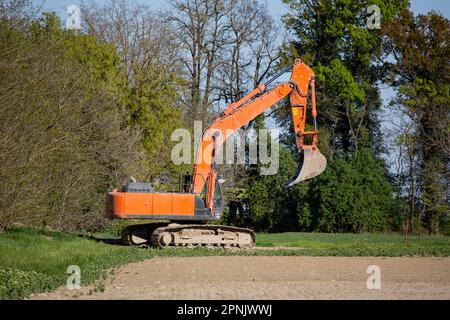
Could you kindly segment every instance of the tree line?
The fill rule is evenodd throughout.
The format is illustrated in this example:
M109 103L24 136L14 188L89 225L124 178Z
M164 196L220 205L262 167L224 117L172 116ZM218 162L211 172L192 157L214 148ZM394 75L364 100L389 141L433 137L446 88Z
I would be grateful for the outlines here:
M0 131L0 182L0 231L16 223L44 226L59 230L99 230L109 223L102 218L104 194L133 176L143 181L161 171L185 172L193 168L171 164L171 135L174 129L184 127L192 129L194 121L201 120L205 125L218 115L225 106L300 57L313 68L316 75L316 94L319 111L320 149L329 161L326 172L311 181L287 189L284 184L295 172L297 161L290 112L286 101L280 103L268 114L260 116L245 127L246 131L268 127L268 118L283 130L280 139L280 169L276 176L260 176L259 165L224 165L219 169L226 178L224 190L227 203L222 222L268 232L291 231L364 232L408 230L413 232L450 233L449 185L449 20L435 11L415 16L409 9L409 1L307 0L282 0L289 11L278 25L263 1L227 0L173 0L157 12L143 2L112 0L98 5L93 2L81 5L82 30L66 30L57 14L42 12L29 1L0 0ZM367 27L368 8L372 3L378 5L382 13L380 30ZM389 87L396 95L388 105L382 103L380 89Z

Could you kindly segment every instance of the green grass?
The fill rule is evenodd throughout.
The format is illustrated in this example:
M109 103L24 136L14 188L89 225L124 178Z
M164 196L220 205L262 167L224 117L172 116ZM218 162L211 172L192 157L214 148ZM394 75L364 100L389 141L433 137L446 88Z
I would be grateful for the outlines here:
M81 285L93 284L97 279L104 278L107 273L124 264L131 262L139 261L157 256L170 256L259 255L280 256L293 255L330 256L450 256L450 237L438 236L423 236L420 240L416 237L411 237L408 246L403 246L403 239L402 235L366 234L359 235L349 234L292 233L268 234L257 234L257 246L281 246L291 247L295 249L275 250L231 250L198 248L194 249L175 248L171 249L145 249L112 245L83 238L73 234L55 232L26 228L13 228L0 235L0 299L22 299L32 293L50 291L66 283L68 277L67 270L68 266L75 265L79 266L81 270ZM98 286L101 291L101 282Z
M66 283L68 277L67 270L68 266L73 265L79 266L81 270L81 285L87 285L104 276L112 269L127 263L153 257L157 255L172 256L184 253L167 250L143 250L138 248L110 245L90 240L71 234L24 228L8 229L8 231L0 235L0 299L19 299L27 296L32 293L52 290Z
M422 235L421 237L415 236L409 236L407 245L403 245L403 235L395 234L338 234L316 233L304 233L294 232L292 233L264 234L257 234L257 245L268 247L278 246L287 247L295 247L302 248L303 253L308 255L333 256L450 256L450 237L446 236L438 236Z

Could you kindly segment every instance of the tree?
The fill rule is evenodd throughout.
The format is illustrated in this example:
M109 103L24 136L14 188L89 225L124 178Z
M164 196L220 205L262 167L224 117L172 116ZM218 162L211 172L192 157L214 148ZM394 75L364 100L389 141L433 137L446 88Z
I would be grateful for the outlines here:
M398 88L396 103L403 107L411 116L415 128L414 137L420 150L420 169L414 174L420 178L420 188L425 224L429 232L438 232L440 223L448 218L449 212L449 199L447 190L449 186L449 153L450 137L448 129L450 124L449 111L450 95L449 97L450 82L448 58L450 54L449 42L450 38L449 20L433 11L425 15L414 16L410 11L404 10L398 18L383 26L383 31L388 40L385 45L386 49L386 54L394 57L395 61L388 65L391 76L387 81Z
M247 172L243 183L245 192L236 193L235 189L231 189L232 195L228 195L228 199L233 200L230 205L228 214L224 217L224 223L231 223L242 226L250 226L254 228L258 231L271 232L294 231L301 230L298 223L298 217L296 209L302 204L301 201L306 192L306 185L297 185L291 189L284 186L295 171L297 164L289 150L280 146L279 155L279 170L277 174L264 176L259 174L259 166L251 166ZM235 209L239 209L239 215L237 218ZM237 208L237 201L241 202L239 208Z
M395 185L397 193L396 199L399 206L399 210L405 212L404 216L405 220L404 226L405 238L405 244L407 241L407 237L409 230L414 231L414 224L416 224L420 235L421 216L418 207L418 189L419 181L416 172L420 171L419 161L420 151L419 145L417 139L414 115L401 107L399 109L395 102L391 104L390 123L395 127L390 132L390 138L387 143L391 144L393 153L397 153L395 160Z
M229 2L226 16L229 27L227 34L227 44L223 49L220 56L221 62L218 68L217 82L220 90L219 96L224 103L228 104L241 98L245 89L250 90L259 85L263 79L267 77L275 63L279 58L279 45L283 42L283 37L280 37L280 29L268 11L267 6L256 1L248 1L236 0Z
M368 142L377 154L380 150L378 112L381 106L378 89L376 83L380 78L380 69L375 63L375 54L381 50L380 32L376 30L370 30L366 24L368 15L366 10L372 2L351 0L283 0L291 10L284 18L286 26L295 32L296 38L290 45L285 48L285 56L289 58L300 56L313 67L317 77L316 85L318 98L317 103L320 109L320 125L330 133L330 156L337 152L352 152L358 149L359 144L363 143L362 147L366 147ZM384 23L393 17L398 11L407 6L408 1L374 1L380 8Z
M127 127L119 100L120 92L124 90L124 74L118 66L118 59L112 46L99 42L94 37L61 30L59 19L53 14L44 14L39 18L27 22L27 28L16 28L16 24L7 17L2 17L0 25L0 65L2 76L0 80L0 96L1 106L0 124L1 162L0 175L3 187L0 193L0 231L16 222L40 226L45 225L58 230L94 230L104 225L103 214L103 201L105 193L131 172L139 168L134 166L142 158L137 145L139 137L137 132Z
M388 224L398 213L394 212L393 191L392 186L387 182L378 160L374 159L370 149L366 148L360 150L354 158L335 159L323 174L312 181L306 196L309 212L305 211L301 214L309 214L312 218L308 230L327 232L364 232L385 231L389 228Z
M200 120L204 123L209 120L208 113L214 100L213 94L214 90L213 78L219 61L218 57L227 40L225 37L227 26L225 22L225 16L227 8L223 0L208 0L204 1L196 0L176 0L171 3L175 14L169 16L168 19L173 25L179 37L180 47L182 51L180 60L183 67L190 82L190 88L188 98L183 100L187 114L188 123L192 124L194 120Z
M94 4L82 6L82 10L86 32L105 42L112 44L121 60L120 66L125 70L126 91L121 98L121 102L126 108L128 124L140 130L142 146L147 154L142 164L146 168L147 174L140 179L148 179L150 174L155 174L161 171L181 171L186 169L174 166L170 158L171 150L174 144L170 139L172 132L183 125L182 117L183 109L180 104L182 94L185 90L185 83L181 78L179 65L173 62L180 58L176 40L178 36L175 31L166 20L165 13L157 15L145 5L118 0L111 0L100 7Z
M383 162L379 161L383 147L380 129L379 112L382 106L377 83L381 80L383 66L377 59L382 49L380 31L369 29L367 24L369 2L352 0L285 0L284 3L290 8L290 12L284 17L285 26L293 31L295 36L294 40L284 46L283 59L286 64L295 57L300 57L313 68L316 75L316 85L317 103L319 112L320 148L329 161L327 170L309 184L307 196L314 200L302 199L302 206L298 208L300 216L299 224L310 230L359 232L369 229L383 229L386 225L388 217L385 213L391 210L392 192L385 193L381 202L365 199L361 190L367 191L366 184L376 179L377 183L389 189L389 178ZM383 23L393 18L397 13L408 5L408 1L375 1L381 10ZM291 125L289 112L286 110L277 114L278 123L285 126ZM288 146L293 144L294 137L290 133L282 139ZM369 172L360 162L365 159L374 172ZM354 194L347 194L348 187ZM344 216L347 209L349 216ZM356 201L352 205L348 201ZM338 198L333 199L330 194Z
M180 43L180 63L190 84L189 95L183 100L186 110L189 125L195 120L200 120L204 123L210 120L224 104L229 104L242 96L244 88L252 89L265 77L273 64L278 59L277 36L277 28L267 10L267 6L256 1L232 0L179 0L171 2L174 13L168 15L168 20L179 35Z

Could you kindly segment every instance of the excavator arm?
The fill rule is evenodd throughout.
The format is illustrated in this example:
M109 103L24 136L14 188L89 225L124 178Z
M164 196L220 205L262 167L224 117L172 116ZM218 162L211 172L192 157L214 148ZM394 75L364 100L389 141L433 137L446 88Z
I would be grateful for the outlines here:
M217 173L214 164L216 150L236 131L281 100L289 95L296 140L296 145L299 151L300 164L295 176L286 185L291 186L297 183L311 178L320 174L326 168L326 160L317 147L317 124L316 120L317 114L315 102L314 75L313 71L298 58L293 64L291 77L289 82L279 84L265 93L267 84L261 84L251 92L238 101L229 105L221 114L204 132L197 151L194 169L192 188L193 193L200 194L206 187L206 207L214 212L213 200ZM305 131L308 100L308 93L310 93L311 110L314 126L314 131ZM304 137L309 135L313 137L310 145L305 144ZM275 78L281 75L280 72ZM275 79L272 78L269 83Z

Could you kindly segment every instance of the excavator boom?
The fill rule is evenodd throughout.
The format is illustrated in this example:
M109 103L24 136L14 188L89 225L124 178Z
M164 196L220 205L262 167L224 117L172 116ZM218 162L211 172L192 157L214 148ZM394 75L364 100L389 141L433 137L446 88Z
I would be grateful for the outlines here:
M294 177L287 182L287 186L291 186L302 181L313 178L323 172L326 167L326 159L320 152L317 146L318 139L317 120L316 122L317 113L315 101L314 72L310 68L298 58L292 67L292 74L289 82L280 84L265 93L267 84L261 84L251 92L237 102L230 104L214 122L204 131L197 153L194 169L193 192L200 195L206 184L206 206L214 211L213 200L216 173L214 169L214 160L215 152L228 138L232 134L249 122L281 100L289 96L296 140L296 145L299 151L299 166ZM311 114L314 126L314 131L305 131L308 100L308 93L310 93ZM306 136L312 136L312 143L308 146L304 140Z

